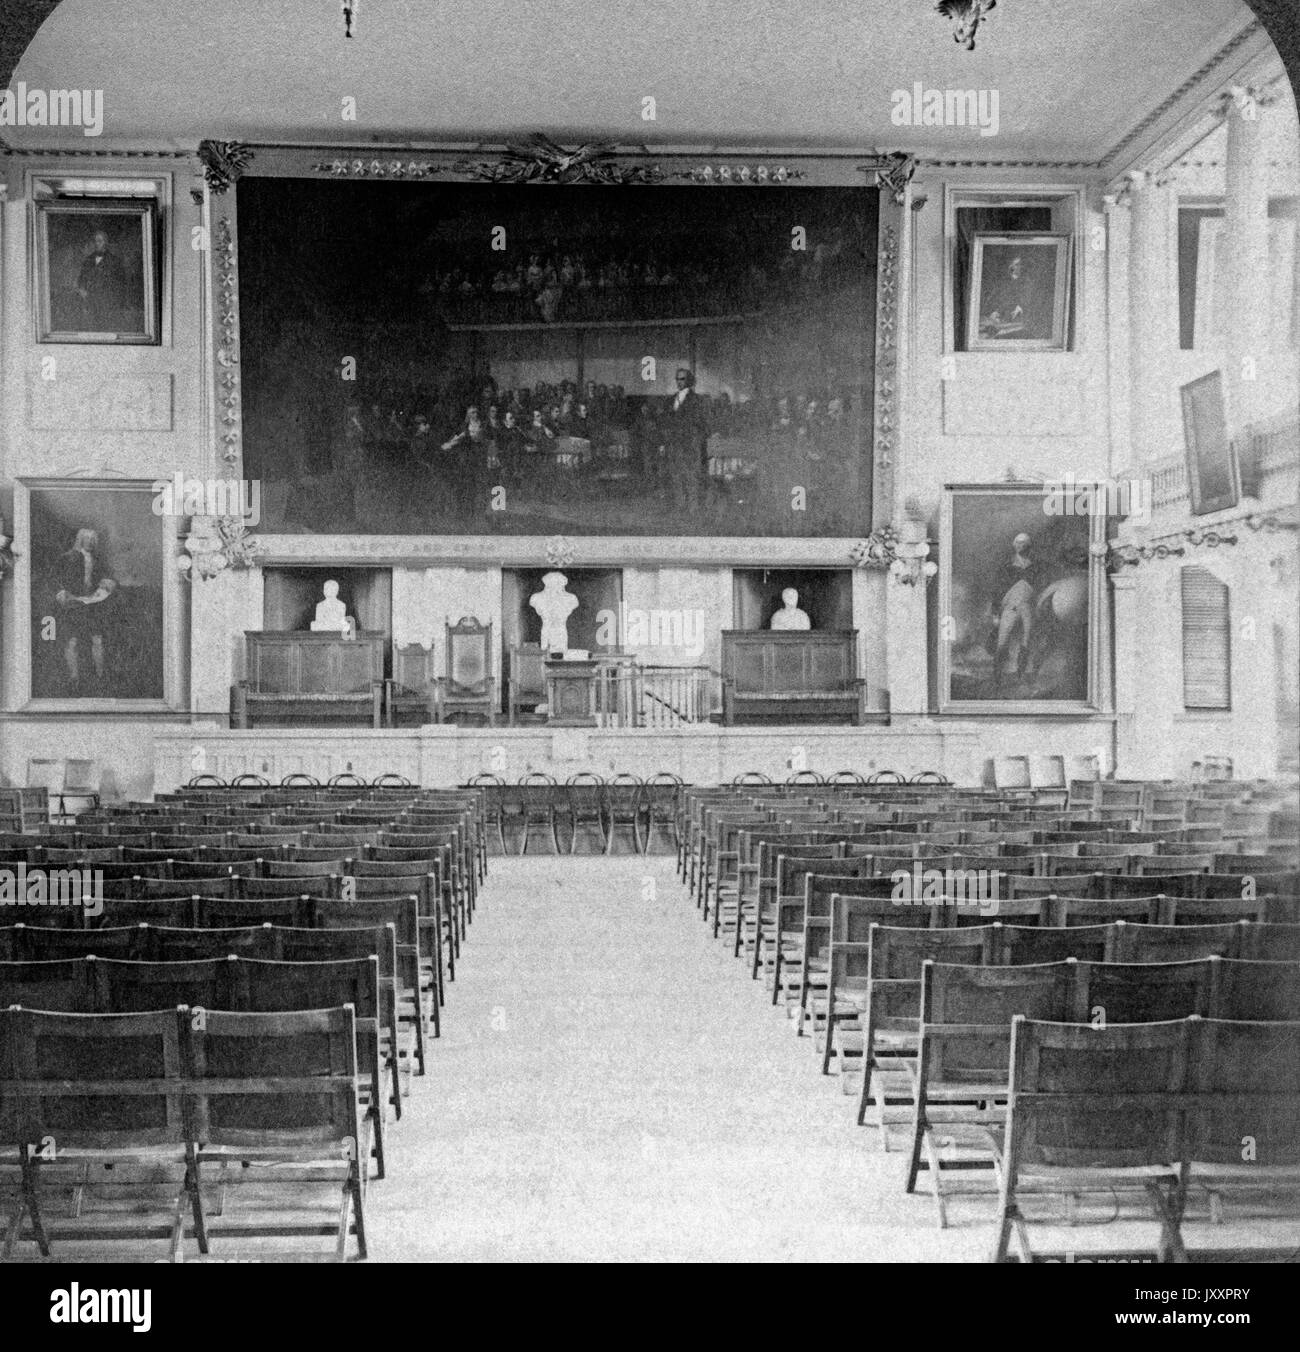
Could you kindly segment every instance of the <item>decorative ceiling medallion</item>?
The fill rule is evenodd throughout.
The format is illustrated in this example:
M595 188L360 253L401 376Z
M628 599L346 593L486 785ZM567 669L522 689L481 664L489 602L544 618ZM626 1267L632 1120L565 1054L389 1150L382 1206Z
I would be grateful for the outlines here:
M230 141L202 140L198 148L198 156L204 167L205 178L210 191L215 194L224 194L232 184L238 180L254 156L254 152L242 142Z
M996 7L996 0L940 0L936 7L937 12L952 21L954 41L971 52L975 49L977 32L986 15Z
M522 183L627 185L656 183L663 179L663 171L656 165L618 163L612 142L588 143L571 150L562 147L543 134L535 133L521 143L508 143L498 159L479 161L459 161L453 167L454 172L493 183Z

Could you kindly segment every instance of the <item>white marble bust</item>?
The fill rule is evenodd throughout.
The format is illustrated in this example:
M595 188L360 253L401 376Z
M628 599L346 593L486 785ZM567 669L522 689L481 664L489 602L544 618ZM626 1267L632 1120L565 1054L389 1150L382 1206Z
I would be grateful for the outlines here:
M563 573L551 572L542 577L543 590L530 597L529 606L538 614L542 623L540 641L543 650L548 653L567 650L569 646L567 628L568 618L579 605L578 599L566 591L567 579Z
M339 587L336 580L326 580L323 587L324 599L315 606L315 617L310 624L311 632L328 632L349 633L354 627L352 619L347 615L344 603L338 600Z
M783 607L775 612L770 622L770 629L774 631L805 631L811 629L810 619L806 612L798 607L798 591L792 588L788 588L782 591Z

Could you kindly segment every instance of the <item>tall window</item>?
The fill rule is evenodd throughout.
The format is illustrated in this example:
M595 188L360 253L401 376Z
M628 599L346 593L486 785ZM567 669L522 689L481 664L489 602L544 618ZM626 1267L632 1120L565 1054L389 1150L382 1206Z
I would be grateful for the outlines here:
M1231 705L1230 674L1230 594L1228 586L1204 568L1189 565L1181 571L1184 707L1189 710L1210 709L1229 709Z

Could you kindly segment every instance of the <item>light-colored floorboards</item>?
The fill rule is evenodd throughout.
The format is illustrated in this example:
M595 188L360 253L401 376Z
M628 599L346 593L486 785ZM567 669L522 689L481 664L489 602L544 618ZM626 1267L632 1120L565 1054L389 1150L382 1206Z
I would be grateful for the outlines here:
M937 1232L929 1199L901 1191L902 1155L881 1153L874 1131L854 1125L855 1102L841 1094L838 1081L820 1076L815 1054L721 942L714 942L677 879L671 858L495 858L425 1079L416 1079L408 1114L391 1135L389 1178L370 1189L368 1212L373 1258L393 1260L974 1260L985 1256L991 1236L987 1220Z

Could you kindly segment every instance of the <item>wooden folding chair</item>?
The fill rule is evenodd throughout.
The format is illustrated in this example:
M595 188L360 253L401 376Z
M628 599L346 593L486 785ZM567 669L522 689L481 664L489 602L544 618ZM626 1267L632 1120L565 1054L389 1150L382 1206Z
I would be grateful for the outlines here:
M876 1107L874 1124L880 1128L882 1148L890 1150L889 1126L899 1118L888 1116L888 1108L903 1104L910 1110L914 1102L915 1066L920 1024L922 968L927 961L980 965L986 961L997 933L992 925L926 929L910 928L874 923L870 926L869 983L863 1018L862 1049L862 1081L859 1095L857 1124L866 1124L868 1107Z
M1072 960L1017 966L954 964L927 959L922 967L910 1153L905 1189L913 1193L922 1169L929 1173L938 1227L946 1226L947 1175L954 1171L995 1169L999 1166L1007 1097L1012 1018L1028 1014L1060 1019L1068 1015L1073 1003L1076 965Z
M1201 1022L1194 1033L1193 1087L1197 1097L1188 1122L1189 1185L1210 1197L1212 1221L1222 1221L1225 1205L1243 1219L1282 1218L1293 1227L1300 1219L1300 1135L1295 1126L1300 1117L1300 1021L1232 1022L1212 1018ZM1271 1253L1243 1244L1235 1257L1286 1261L1294 1257L1293 1246Z
M1102 1193L1112 1208L1130 1196L1142 1204L1139 1215L1160 1225L1154 1251L1157 1260L1186 1261L1179 1230L1186 1192L1184 1098L1191 1084L1193 1031L1199 1019L1150 1024L1094 1026L1038 1021L1018 1015L1013 1020L1010 1085L994 1261L1007 1261L1014 1231L1023 1262L1035 1257L1029 1236L1035 1205Z
M367 1257L362 1160L370 1154L359 1106L355 1012L347 1005L336 1009L272 1013L229 1013L214 1011L184 1024L189 1117L197 1147L194 1157L194 1194L200 1199L195 1221L200 1250L206 1255L213 1239L300 1236L333 1237L335 1261L346 1261L349 1238L355 1238L359 1258ZM203 1181L216 1172L224 1189L221 1218L211 1218L203 1204ZM319 1216L307 1209L310 1185L331 1184L337 1189ZM245 1196L255 1191L256 1181L265 1181L268 1191L245 1205ZM295 1256L319 1259L320 1253Z
M0 1142L16 1148L21 1162L21 1199L0 1240L0 1258L9 1259L24 1236L24 1221L42 1257L49 1258L62 1242L161 1239L172 1262L181 1256L187 1203L199 1219L184 1094L182 1039L189 1011L113 1015L47 1012L15 1007L0 1011L0 1079L5 1085L0 1111ZM101 1209L94 1206L105 1191L117 1202ZM48 1160L42 1143L54 1144L54 1157ZM71 1203L55 1203L61 1193L70 1193Z

